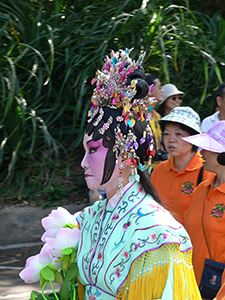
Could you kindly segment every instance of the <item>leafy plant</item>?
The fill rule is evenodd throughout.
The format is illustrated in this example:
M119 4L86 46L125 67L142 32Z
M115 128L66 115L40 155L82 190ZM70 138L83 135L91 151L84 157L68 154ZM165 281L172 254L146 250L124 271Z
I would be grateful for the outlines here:
M224 21L219 12L211 17L203 13L192 11L189 7L195 7L191 1L175 0L140 1L124 0L105 1L95 0L91 1L35 0L2 0L0 4L0 37L1 41L0 56L0 177L1 188L13 190L19 189L20 194L34 178L44 186L52 184L62 156L69 162L65 164L66 171L70 166L68 153L72 149L76 149L81 144L86 121L87 112L92 91L91 80L95 75L96 69L101 67L103 58L113 49L126 48L135 48L132 54L135 58L141 50L147 51L144 66L147 72L157 73L163 84L172 82L185 92L184 104L192 106L203 117L208 114L213 101L210 95L215 87L223 80L225 48L224 44L225 30Z

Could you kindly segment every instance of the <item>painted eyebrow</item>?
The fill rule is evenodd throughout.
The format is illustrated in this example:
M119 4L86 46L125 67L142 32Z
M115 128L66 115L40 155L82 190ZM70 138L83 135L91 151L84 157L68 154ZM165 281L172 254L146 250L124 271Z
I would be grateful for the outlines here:
M92 141L94 140L91 139L87 141L87 144L91 142Z

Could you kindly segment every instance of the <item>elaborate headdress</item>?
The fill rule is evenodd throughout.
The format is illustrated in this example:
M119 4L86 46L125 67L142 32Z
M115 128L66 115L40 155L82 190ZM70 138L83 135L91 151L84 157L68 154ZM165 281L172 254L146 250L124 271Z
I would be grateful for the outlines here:
M136 121L150 121L151 117L150 112L153 108L146 108L145 101L152 102L156 100L148 95L154 90L154 85L149 86L144 79L145 75L144 69L141 65L145 56L145 52L141 53L137 61L131 59L129 55L132 49L127 49L116 52L112 51L110 57L106 56L104 60L104 64L101 70L97 70L96 77L90 82L97 85L94 89L88 114L89 118L88 122L93 122L93 126L97 127L103 118L104 114L104 107L106 106L112 109L119 109L122 115L117 115L115 120L113 120L113 116L109 116L107 120L97 131L102 135L109 129L113 121L117 121L117 125L114 130L115 138L115 143L113 147L116 157L116 163L120 153L123 161L119 166L121 170L127 163L131 168L131 174L130 181L139 180L139 175L137 175L137 167L142 171L147 170L150 172L151 159L154 154L154 142L153 133L148 122L143 134L142 138L138 141L133 131ZM144 143L148 145L146 153L147 160L142 165L136 151L139 146ZM128 133L124 134L120 129L123 122L128 128ZM122 183L118 182L118 192L122 187Z

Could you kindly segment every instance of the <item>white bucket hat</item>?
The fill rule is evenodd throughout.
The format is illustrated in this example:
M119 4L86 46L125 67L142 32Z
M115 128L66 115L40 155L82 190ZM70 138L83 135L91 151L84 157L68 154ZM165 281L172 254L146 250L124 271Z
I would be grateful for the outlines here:
M190 128L194 129L197 133L201 133L200 124L200 118L198 114L190 107L182 106L178 107L177 107L171 110L169 114L159 120L158 123L160 124L163 122L173 122L183 124L189 127Z
M217 123L206 132L201 134L194 135L182 138L184 140L201 148L209 151L217 153L221 153L225 151L225 121L221 121Z
M170 84L170 83L168 84L164 84L166 85L162 86L163 92L163 100L158 104L160 105L166 101L166 99L170 97L170 96L177 95L184 95L184 92L178 90L176 86L174 84Z

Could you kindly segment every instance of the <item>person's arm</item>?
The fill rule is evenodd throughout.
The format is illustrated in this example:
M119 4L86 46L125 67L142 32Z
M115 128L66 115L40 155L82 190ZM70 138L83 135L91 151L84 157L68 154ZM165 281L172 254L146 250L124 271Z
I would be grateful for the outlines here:
M225 271L223 272L222 281L222 285L216 296L213 300L225 300Z
M178 244L167 244L158 249L146 252L133 262L128 277L119 290L116 299L125 300L138 299L145 300L149 299L162 300L171 300L175 299L190 300L198 300L202 299L195 279L193 268L191 263L192 259L192 250L185 252L181 252Z

